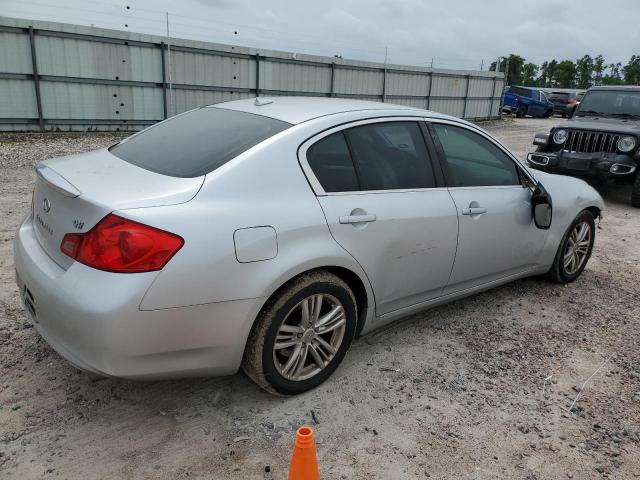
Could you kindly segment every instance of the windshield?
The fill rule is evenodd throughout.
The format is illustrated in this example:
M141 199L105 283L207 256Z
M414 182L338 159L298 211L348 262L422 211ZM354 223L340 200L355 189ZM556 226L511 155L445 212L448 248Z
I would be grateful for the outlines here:
M595 90L587 93L581 101L579 109L577 113L578 116L589 115L632 116L636 116L640 117L640 90L633 91L615 90Z
M215 107L203 107L168 119L124 140L109 149L112 154L130 163L153 172L176 177L195 177L207 174L264 140L290 127L289 123L264 116Z

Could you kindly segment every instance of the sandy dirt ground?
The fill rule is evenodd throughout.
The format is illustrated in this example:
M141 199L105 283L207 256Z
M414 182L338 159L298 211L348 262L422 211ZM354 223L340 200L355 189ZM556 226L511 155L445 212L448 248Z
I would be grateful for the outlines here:
M580 280L568 286L559 286L538 278L527 279L411 317L355 342L342 365L330 380L315 390L293 398L277 398L264 393L241 373L231 377L145 383L108 379L94 382L68 364L39 338L22 309L14 282L12 239L19 222L28 212L36 162L51 156L93 149L113 143L116 135L3 135L0 141L0 479L198 478L285 479L295 429L302 424L315 426L321 474L324 479L395 479L426 478L495 479L640 478L640 211L627 204L628 191L606 193L607 210L596 240L594 255ZM513 119L485 126L520 155L527 153L534 131L545 131L557 120ZM585 381L596 371L570 414L568 410Z

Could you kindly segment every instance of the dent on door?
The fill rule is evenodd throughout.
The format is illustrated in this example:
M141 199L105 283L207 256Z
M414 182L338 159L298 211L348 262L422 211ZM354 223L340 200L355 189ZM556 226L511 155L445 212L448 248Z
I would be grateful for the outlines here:
M325 196L319 198L334 238L363 268L372 285L376 303L376 313L380 315L439 296L449 278L456 248L458 225L456 209L447 190L434 190L428 191Z

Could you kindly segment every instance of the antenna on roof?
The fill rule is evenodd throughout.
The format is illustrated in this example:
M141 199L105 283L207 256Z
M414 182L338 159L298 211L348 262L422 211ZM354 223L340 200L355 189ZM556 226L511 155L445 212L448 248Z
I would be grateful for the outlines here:
M255 106L260 106L267 105L273 103L273 100L265 99L260 97L256 97L254 103Z

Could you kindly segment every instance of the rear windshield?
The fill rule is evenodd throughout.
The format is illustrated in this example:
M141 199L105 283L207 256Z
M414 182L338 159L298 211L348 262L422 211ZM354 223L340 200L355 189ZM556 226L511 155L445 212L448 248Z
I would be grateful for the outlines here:
M290 127L289 123L259 115L214 107L204 107L172 118L155 125L133 136L110 148L110 152L123 160L150 171L175 177L192 178L209 173L260 142Z

